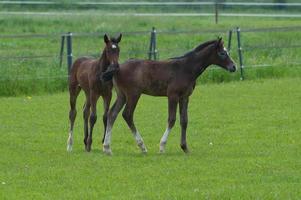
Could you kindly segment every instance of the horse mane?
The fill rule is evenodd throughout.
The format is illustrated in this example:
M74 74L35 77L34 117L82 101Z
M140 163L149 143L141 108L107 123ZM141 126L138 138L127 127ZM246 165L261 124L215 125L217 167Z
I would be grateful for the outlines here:
M216 42L218 40L212 40L205 42L197 46L197 47L181 56L169 58L173 60L176 59L180 59L188 57L194 54L195 53L200 51L206 47Z

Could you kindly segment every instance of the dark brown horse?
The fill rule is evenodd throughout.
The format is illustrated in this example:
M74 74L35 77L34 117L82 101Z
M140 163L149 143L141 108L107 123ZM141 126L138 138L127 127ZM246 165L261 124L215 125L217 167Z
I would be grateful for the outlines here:
M187 112L189 97L195 88L196 80L204 71L209 65L214 64L219 66L231 72L236 71L235 64L224 47L221 37L217 40L209 41L202 44L197 47L183 56L163 61L137 60L130 60L120 66L119 71L114 75L113 80L117 93L117 99L108 114L108 120L105 138L103 145L103 151L107 154L111 155L111 147L110 149L112 127L118 114L125 104L122 116L127 123L133 134L139 147L141 148L142 152L147 152L142 138L136 128L133 119L134 110L141 94L145 94L153 96L168 96L168 122L166 130L163 135L160 142L160 152L164 152L168 136L175 123L177 106L179 104L181 131L181 147L186 154L188 151L186 140L186 130L188 121Z
M104 110L103 119L105 134L107 121L107 113L109 108L112 95L112 88L113 86L112 81L106 81L112 79L112 72L120 67L118 62L119 56L119 48L118 43L120 42L122 35L120 34L118 38L109 38L105 33L104 37L105 47L100 58L99 59L95 59L84 57L79 58L73 63L69 79L70 107L69 117L70 121L70 128L69 137L67 141L67 151L72 151L73 137L73 131L74 123L76 116L76 100L81 89L83 89L85 93L86 99L84 107L83 115L84 119L84 142L86 151L90 152L92 141L92 134L94 125L97 119L96 110L96 106L98 98L102 96L104 103ZM103 72L107 71L106 72L106 76L103 76ZM90 130L88 124L88 119L90 122Z

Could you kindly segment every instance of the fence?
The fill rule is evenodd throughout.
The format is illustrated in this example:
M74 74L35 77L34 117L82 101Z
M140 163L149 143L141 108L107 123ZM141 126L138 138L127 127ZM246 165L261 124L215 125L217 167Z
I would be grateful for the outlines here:
M206 30L184 31L165 31L157 30L153 27L150 32L127 32L123 33L125 37L133 38L127 42L125 38L121 46L126 42L126 51L122 50L123 60L133 57L153 59L156 60L162 55L163 59L174 56L181 53L182 54L186 51L190 50L200 42L191 42L188 46L182 45L178 48L173 48L177 45L173 39L173 43L169 43L172 50L164 48L157 42L162 36L167 40L174 37L182 38L185 44L185 38L190 38L190 35L196 35L196 39L207 34L211 40L213 35L223 35L231 55L239 62L240 76L241 81L245 78L245 67L262 67L274 65L274 61L270 59L261 59L260 62L254 62L244 63L245 58L249 62L248 56L257 56L259 52L266 50L272 52L293 49L293 58L286 57L281 55L285 61L277 65L297 65L301 64L298 54L301 48L301 44L298 39L301 33L301 26L295 27L283 27L256 29L247 29L243 30L239 28L228 30ZM65 34L56 34L10 35L0 35L0 40L15 40L19 39L28 40L46 40L50 39L56 43L59 51L53 54L49 54L38 46L39 51L46 53L35 55L9 55L5 56L4 50L1 50L0 62L7 62L19 60L21 66L25 61L38 60L42 60L37 63L40 69L48 59L55 60L57 66L61 67L66 56L67 71L62 69L54 76L59 76L62 71L66 71L62 77L66 77L70 70L73 58L85 55L89 55L96 56L95 52L90 52L78 44L88 39L95 44L95 37L98 42L100 47L102 43L101 39L104 33L67 33ZM272 39L269 44L262 44L262 38L268 37L261 37L260 34L266 34L273 35L273 32L277 34L274 40ZM296 41L287 42L286 40L282 45L277 39L286 37L290 39L296 38ZM257 37L258 41L252 39L252 44L248 40L248 36ZM134 37L135 41L143 39L143 43L132 42ZM12 78L22 79L22 77L13 76ZM19 50L26 53L29 50ZM256 55L252 55L252 52L256 52ZM37 74L36 78L42 78ZM5 73L1 73L1 76L5 75ZM45 79L48 75L44 74ZM7 78L0 77L2 80ZM88 41L86 45L90 46ZM65 51L65 43L66 45L66 54ZM15 73L17 75L23 73ZM280 36L282 32L284 35Z
M153 27L150 31L128 32L123 32L123 38L120 44L121 49L120 60L121 63L130 58L138 58L158 60L163 60L172 57L179 56L192 49L200 43L205 41L214 39L222 35L226 46L230 52L231 56L237 63L239 67L238 73L231 75L216 67L211 67L201 76L201 80L210 81L226 81L232 79L251 79L255 77L261 77L264 75L271 77L291 71L294 75L300 72L298 67L301 66L301 44L299 39L301 35L301 26L296 26L292 27L281 27L254 29L246 29L234 28L229 30L225 29L172 31L158 30ZM95 57L99 57L101 51L103 46L103 32L97 33L77 33L55 34L29 34L7 35L0 35L0 87L1 95L14 95L19 88L21 94L28 92L40 90L43 91L56 91L65 89L68 75L72 61L78 57L87 55Z
M144 50L130 49L126 52L123 51L123 54L139 55L139 57L144 54L143 58L158 60L161 51L160 47L157 43L158 37L164 35L168 35L168 37L172 37L180 35L185 35L187 36L192 34L199 35L210 34L208 35L217 34L223 34L227 43L227 47L238 61L240 70L240 80L244 79L244 59L246 52L262 51L266 49L273 51L276 49L301 49L301 44L281 44L275 45L275 40L272 45L262 45L258 44L252 45L246 44L245 46L241 35L269 33L267 34L276 33L297 33L295 32L301 33L301 26L299 27L284 27L260 29L250 29L242 30L239 28L228 30L208 30L186 31L163 31L157 30L153 27L150 32L128 32L123 34L126 36L135 36L136 40L143 36L146 40L144 40ZM55 37L56 39L61 38L59 43L60 45L59 52L54 55L47 54L35 55L9 56L1 56L0 60L22 60L20 61L38 59L55 59L60 66L62 66L64 56L66 56L66 62L68 67L66 71L69 72L71 67L73 55L74 53L78 57L82 55L92 54L89 52L79 52L80 47L73 49L75 38L79 44L81 39L89 38L93 40L98 37L102 38L103 33L67 33L62 35L58 34L50 35L45 34L25 35L0 35L0 40L3 39L46 39ZM271 63L251 63L246 66L249 67L261 67L274 65ZM170 54L163 53L163 58L168 58L167 56L173 57L177 54L165 49ZM292 64L296 65L301 64L299 60L291 59L295 62L290 63L286 61L286 64ZM185 49L174 49L174 51L182 52L183 53L189 50L189 48ZM236 42L236 46L234 48L232 42ZM192 47L197 45L199 43L193 43ZM237 54L232 49L237 48ZM233 35L237 37L232 40ZM65 42L66 44L66 54L65 51ZM149 42L145 41L149 39ZM146 46L148 42L148 47ZM44 65L40 62L41 65Z
M287 3L263 2L260 1L250 2L242 0L238 2L234 0L230 2L223 0L216 0L212 1L204 1L182 2L178 1L168 2L163 1L151 2L146 1L116 2L115 1L109 2L75 2L73 1L61 3L63 2L29 1L0 1L0 7L3 7L7 11L0 12L0 14L11 14L15 15L19 14L26 15L82 15L86 13L82 12L72 12L74 9L82 11L93 9L99 10L101 13L93 13L96 15L100 14L101 15L126 16L128 15L133 16L214 16L215 23L218 23L220 17L234 16L243 17L286 17L301 18L300 7L301 9L301 3L297 0L291 0ZM52 9L68 11L69 9L71 12L58 12L48 11Z
M193 31L172 31L174 32L166 31L157 31L154 26L150 32L149 45L149 50L147 53L149 59L158 60L160 50L157 46L157 40L158 34L167 34L171 35L182 34L208 33L223 33L228 32L227 39L225 40L229 43L227 45L229 52L233 53L232 52L231 48L233 48L232 40L233 32L236 36L236 40L237 58L239 65L240 76L240 80L244 80L244 67L245 69L244 60L244 52L248 51L252 51L268 49L290 49L301 48L301 44L295 44L277 45L279 46L271 45L250 45L243 48L242 37L242 33L246 34L251 33L256 33L289 32L294 31L292 32L299 31L301 34L301 26L299 27L280 27L276 28L256 29L250 29L242 30L238 27L234 29L228 31L224 30L219 30L215 31L211 30ZM62 36L62 50L64 46L63 42L66 35L67 38L67 55L68 71L70 70L72 62L72 40L73 34L69 33ZM252 63L246 67L257 67L272 66L272 63L266 64L268 63L255 63L257 64ZM286 64L292 65L301 65L300 61L292 63L286 62ZM78 36L83 36L83 35L87 36L90 34L74 34ZM60 58L62 59L63 50L61 51ZM125 33L128 34L139 34L137 33ZM144 32L140 32L140 34L145 34ZM59 62L62 63L62 60Z

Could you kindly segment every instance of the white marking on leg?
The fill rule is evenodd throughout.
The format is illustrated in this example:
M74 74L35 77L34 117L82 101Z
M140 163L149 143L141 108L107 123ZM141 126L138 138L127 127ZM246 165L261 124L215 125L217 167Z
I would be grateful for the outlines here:
M111 131L112 133L111 128L112 127L107 127L104 141L104 145L107 145L105 146L110 145L111 135Z
M164 133L160 141L160 151L162 154L165 150L165 146L167 142L168 136L171 130L170 128L167 128Z
M105 137L103 145L103 152L106 154L111 155L112 153L111 149L110 148L111 138L112 130L111 126L107 126Z
M141 136L137 130L136 132L132 132L135 139L137 143L137 144L140 148L143 153L147 153L147 149Z
M70 152L72 151L73 139L73 132L74 131L70 130L69 135L67 142L67 151Z

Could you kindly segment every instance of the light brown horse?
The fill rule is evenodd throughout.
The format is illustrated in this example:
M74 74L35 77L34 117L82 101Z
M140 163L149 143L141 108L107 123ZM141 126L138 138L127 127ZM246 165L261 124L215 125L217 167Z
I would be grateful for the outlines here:
M181 131L181 143L180 145L184 152L189 152L186 141L186 130L188 122L188 118L187 113L189 97L194 90L197 79L209 65L214 64L219 66L231 72L236 70L235 65L224 46L221 38L205 42L183 56L163 61L139 60L130 60L120 66L119 71L113 76L113 80L117 93L117 100L109 111L108 116L107 128L103 145L103 151L107 154L111 155L111 147L110 149L112 128L118 114L125 104L122 116L127 123L133 134L139 147L141 148L142 152L147 152L142 138L135 126L133 119L134 110L141 94L145 94L153 96L167 96L168 100L168 121L166 130L163 135L160 142L160 152L164 152L168 136L175 123L177 106L179 104Z
M122 35L121 34L116 38L109 38L105 33L104 37L105 47L100 58L99 59L95 59L84 57L79 58L73 63L70 74L69 79L70 107L69 117L70 121L70 126L69 137L67 141L67 151L72 151L73 139L73 129L77 111L76 110L76 102L79 92L83 89L85 93L86 99L84 107L83 115L84 119L84 142L86 151L90 152L92 141L92 134L94 125L97 119L96 110L96 105L98 99L101 95L103 99L104 111L103 117L104 129L104 135L106 131L107 117L107 113L109 108L112 95L112 89L113 85L111 80L113 75L113 71L119 69L119 48L118 44L121 40ZM108 71L104 77L103 75L104 71ZM90 122L90 129L88 123L88 119Z

